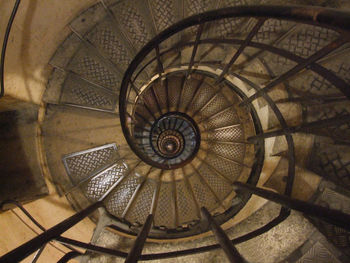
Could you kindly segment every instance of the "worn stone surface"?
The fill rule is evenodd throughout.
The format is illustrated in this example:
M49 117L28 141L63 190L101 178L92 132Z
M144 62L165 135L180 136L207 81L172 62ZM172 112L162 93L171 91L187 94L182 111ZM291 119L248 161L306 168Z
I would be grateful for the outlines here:
M305 242L316 229L303 216L296 212L292 212L290 216L282 223L266 233L248 241L237 245L237 248L243 257L249 262L267 263L278 262L285 258ZM272 220L278 215L280 207L275 204L269 203L242 222L226 232L231 239L241 236L262 226ZM189 242L167 243L162 244L150 243L146 243L143 253L156 253L180 250L214 244L216 243L215 238L212 236ZM221 249L209 252L166 260L158 261L155 262L229 262ZM128 252L133 244L131 240L114 234L105 230L96 243L99 245L117 249ZM98 256L94 255L88 262L94 263L111 262L123 262L122 260L114 259L104 256Z
M349 259L341 253L338 249L328 242L324 236L319 232L315 231L304 244L297 249L281 262L287 263L298 262L296 263L317 262L324 263L333 262L337 263L344 262L344 263L349 262Z
M327 207L333 209L339 210L345 213L350 214L350 192L344 188L336 185L328 181L324 180L321 184L317 192L314 197L316 204ZM349 257L350 257L350 232L321 220L315 217L312 217L311 220L321 233L323 233L331 243Z

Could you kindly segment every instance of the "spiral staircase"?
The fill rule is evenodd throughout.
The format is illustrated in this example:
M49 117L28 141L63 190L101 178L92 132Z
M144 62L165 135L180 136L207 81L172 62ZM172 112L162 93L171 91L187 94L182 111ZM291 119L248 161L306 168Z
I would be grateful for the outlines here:
M83 262L116 262L120 259L103 255L126 257L129 253L104 250L103 236L126 244L149 226L148 240L142 252L157 252L159 256L143 255L145 260L181 256L175 260L186 262L225 262L224 252L211 249L219 248L210 234L211 220L222 227L238 249L239 254L249 262L350 262L350 236L347 230L324 221L312 214L293 212L286 206L280 206L252 195L258 193L244 186L254 186L307 202L350 213L349 146L350 140L349 67L349 14L329 9L277 6L261 6L258 0L223 0L219 1L177 0L120 1L103 0L83 12L70 23L71 33L57 50L49 64L54 67L43 98L45 111L40 118L43 142L42 147L53 180L58 190L79 213L90 205L99 204L99 210L89 216L97 225L89 247L58 237L59 242L88 249L85 255L71 253L65 260L79 255ZM181 252L163 252L172 246Z

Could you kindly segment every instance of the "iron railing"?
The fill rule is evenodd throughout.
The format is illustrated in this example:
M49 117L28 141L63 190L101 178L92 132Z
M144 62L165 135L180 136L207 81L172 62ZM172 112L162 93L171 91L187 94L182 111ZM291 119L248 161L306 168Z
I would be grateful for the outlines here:
M13 10L9 19L7 27L5 33L2 48L1 54L0 71L0 98L2 98L3 97L5 92L4 75L4 71L6 54L7 45L12 26L14 20L19 6L21 1L22 0L16 0L16 2L13 8Z
M216 79L216 83L224 83L233 88L241 97L243 101L240 106L248 107L256 125L256 136L249 138L248 143L255 143L258 149L262 147L266 138L280 136L284 136L287 143L288 172L284 191L284 195L291 197L295 175L295 147L292 133L301 132L311 133L321 128L349 123L349 115L342 116L303 124L299 126L289 126L284 115L279 108L269 92L277 86L293 77L297 77L306 71L310 71L321 76L341 92L346 98L350 98L349 84L331 70L323 66L320 62L328 59L340 48L349 42L349 14L344 12L321 8L290 6L242 6L231 8L221 9L190 17L170 27L151 40L136 56L125 73L121 87L119 99L119 112L124 135L131 149L145 162L152 166L159 166L143 152L135 135L135 106L140 98L151 82L145 84L142 77L148 74L153 81L166 79L168 74L177 70L188 77L194 72L207 74ZM242 65L232 69L240 56L248 48L257 50L244 64L260 57L265 51L294 62L296 65L279 76L275 76L262 87L252 81L243 74L238 74L242 69ZM295 54L278 46L277 43L303 24L321 27L333 30L338 33L338 37L306 58ZM245 17L252 18L256 20L250 30L242 35L236 32L237 38L211 35L210 29L215 27L217 21L224 19L236 19ZM269 19L289 20L295 22L287 32L275 39L271 39L271 44L267 44L253 40L259 30ZM264 133L259 127L259 118L255 117L257 110L252 102L261 97L279 121L280 130ZM197 52L203 46L209 49L208 45L215 46L221 45L237 47L227 64L217 61L202 62ZM186 48L192 48L189 58L186 62L164 64L167 57L180 52ZM240 80L255 91L253 95L244 94L239 88L231 83L228 77L232 77ZM289 209L282 207L279 216L271 222L280 222L289 216ZM257 171L264 160L256 161L253 172ZM184 41L191 33L193 37ZM181 39L183 40L174 43L174 39ZM203 66L212 69L204 71Z
M51 228L46 230L18 203L14 201L5 201L0 204L0 210L7 204L13 204L20 208L31 221L44 231L43 233L15 249L4 255L0 259L0 263L18 262L37 251L32 263L36 261L44 249L47 243L53 241L57 241L73 251L67 253L59 262L66 262L75 257L83 255L71 246L85 249L92 252L122 258L126 258L126 262L136 262L139 260L156 260L183 256L206 252L216 249L223 248L227 256L231 262L244 262L234 246L235 245L249 240L266 232L284 220L287 216L280 216L275 219L263 227L230 241L225 233L206 209L205 207L201 208L203 216L212 230L219 243L217 244L190 249L170 252L149 254L141 254L144 245L152 224L153 214L149 215L132 248L130 253L98 246L63 237L61 235L76 224L81 221L92 213L98 208L104 206L102 201L97 202ZM236 190L243 190L252 193L279 204L288 209L293 209L321 219L350 231L350 215L337 210L327 208L291 198L266 190L238 182L233 185Z
M204 207L201 212L208 225L208 229L212 229L219 243L213 245L172 252L148 254L142 254L142 249L151 228L153 214L150 214L138 236L130 253L106 248L62 237L63 233L88 216L98 208L103 206L103 198L48 230L39 227L45 232L4 255L0 258L0 262L18 262L36 251L40 254L48 242L55 241L71 246L82 248L92 252L124 258L129 262L135 262L139 260L154 260L188 255L205 252L222 247L230 260L234 262L242 262L243 260L233 245L247 241L270 230L288 217L291 209L294 209L329 222L350 231L350 216L340 211L334 210L291 198L295 173L295 152L292 132L310 132L314 129L328 125L336 125L349 121L349 116L336 119L330 119L312 123L307 123L299 127L292 127L288 125L283 115L268 92L278 84L306 69L321 75L335 86L349 99L350 91L347 83L332 72L319 64L317 62L349 41L350 23L350 14L322 8L281 6L253 6L245 7L241 6L212 11L190 17L172 26L161 33L148 43L136 56L125 73L121 88L119 108L123 130L129 145L140 158L152 164L150 160L136 147L128 116L132 119L133 113L129 103L133 103L131 92L136 93L135 98L141 91L138 85L138 78L155 62L161 78L165 74L167 69L162 62L162 58L170 52L189 46L193 47L189 62L184 65L188 76L200 67L200 61L195 61L197 49L204 44L216 44L241 45L232 56L228 64L222 66L214 62L210 66L216 66L221 72L216 78L217 83L227 80L227 74L233 75L248 85L256 91L254 95L244 98L242 105L253 107L252 102L261 97L265 99L279 121L281 129L272 133L258 133L251 141L263 144L263 140L269 137L284 135L288 145L288 173L284 195L264 190L248 184L234 183L235 190L257 195L282 205L279 215L267 224L262 227L240 237L230 240L216 221ZM341 37L317 52L308 58L303 58L287 51L273 46L251 41L265 21L270 18L294 21L298 23L315 25L332 29L340 33ZM262 88L243 76L229 70L248 46L260 49L255 58L264 52L268 51L296 62L296 66L280 76L276 77ZM253 17L258 19L252 30L246 35L245 39L217 38L202 38L204 30L219 19ZM163 49L161 45L175 34L191 28L196 30L195 39L186 43L182 42L173 47ZM81 255L79 251L72 250L63 257L59 262L66 262L70 259ZM22 207L22 211L35 223L35 219ZM145 58L150 59L145 62Z

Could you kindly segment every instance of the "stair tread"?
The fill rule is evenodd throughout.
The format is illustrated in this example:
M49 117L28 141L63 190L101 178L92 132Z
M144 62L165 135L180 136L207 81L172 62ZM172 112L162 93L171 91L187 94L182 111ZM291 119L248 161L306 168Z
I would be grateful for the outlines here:
M319 188L319 192L317 192L314 198L314 202L319 205L324 206L344 212L350 215L350 194L345 188L338 187L331 183L323 180ZM313 222L315 226L319 231L325 235L329 242L339 249L339 250L350 258L350 233L343 229L332 225L316 218L312 217L311 221Z
M139 49L147 43L153 36L152 32L151 25L150 26L151 21L148 21L138 9L139 5L133 6L129 3L125 2L121 2L109 7L114 14L118 18L118 22L119 26L124 32L129 40L129 42L135 49Z
M88 107L94 109L100 109L112 112L116 110L118 96L114 93L108 90L99 87L80 78L73 74L68 74L62 87L63 90L60 99L60 103L66 104L70 104Z
M157 135L151 138L151 129L161 115L170 111L186 113L197 123L202 139L198 157L174 172L156 168L152 171L147 163L142 163L129 173L134 166L132 160L140 160L131 150L117 150L119 155L126 156L125 166L114 168L87 182L81 188L87 199L93 202L107 194L106 205L108 211L120 221L137 227L143 224L149 212L155 207L154 227L164 236L168 230L180 232L197 224L200 219L198 214L200 206L206 206L212 213L226 209L223 203L230 203L235 195L231 186L233 181L247 180L254 164L256 146L246 144L247 138L256 132L251 111L238 107L243 95L249 96L255 94L246 87L242 88L240 95L228 85L215 83L216 72L203 70L204 63L216 61L217 69L222 69L237 51L238 45L225 44L219 45L206 44L198 46L197 54L193 54L194 46L182 47L180 52L175 50L153 61L134 83L137 91L132 90L127 100L128 114L127 121L135 141L154 162L176 165L176 161L169 160L155 151L161 133L169 128L165 122ZM245 5L254 2L246 0L232 1L183 0L179 1L152 0L132 2L128 1L104 0L76 17L70 25L76 34L70 35L57 51L50 63L57 67L48 87L44 101L113 112L118 105L118 94L124 73L137 51L143 47L158 33L182 18L217 8L241 4ZM57 156L87 149L100 155L94 147L112 142L120 142L127 147L121 129L108 127L108 122L119 125L117 121L94 112L88 113L66 109L62 112L47 113L44 127L46 150L54 150L47 154L50 166L61 172L62 168L57 163ZM334 31L309 25L294 29L295 22L267 19L254 38L252 42L267 44L304 58L308 57L337 37ZM265 234L238 246L242 253L254 262L274 262L282 259L305 241L314 228L297 213L293 213L285 222ZM266 52L261 57L257 48L248 47L230 70L245 77L259 87L263 87L295 66L299 58L283 57L273 52ZM204 27L201 37L246 39L256 20L249 18L231 18L217 21L210 27ZM266 120L264 128L275 127L280 124L265 101L259 98L254 105L258 115ZM196 24L158 46L161 53L179 41L195 40L198 28ZM74 185L112 159L108 158L98 162L92 159L76 166L83 166L82 172L76 172L77 178L70 178ZM288 124L298 122L302 116L300 103L292 104L294 112L282 103L277 106ZM283 84L267 93L274 100L290 98L291 93ZM186 68L175 68L189 63L192 54L195 61L190 79L184 72ZM306 261L314 249L323 250L322 244L317 244L298 261ZM142 86L157 74L162 74L162 80ZM154 48L145 58L144 63L158 54ZM341 77L347 76L342 70L327 65ZM327 85L312 82L321 80L312 73L310 85ZM287 248L287 240L281 237L286 233L291 238L293 245ZM281 152L281 149L271 149L272 144L266 144L268 153ZM254 226L262 222L254 215L242 223L250 225L252 218L258 219ZM250 85L240 83L244 78L237 78L232 82L239 86ZM170 62L175 73L163 72L161 68L169 68ZM189 128L182 124L173 123L176 129ZM247 65L236 71L235 67L246 61ZM273 255L260 255L267 250L274 251ZM303 83L296 82L296 89L303 89ZM238 232L254 227L245 225L245 229L238 227ZM191 136L181 131L185 141ZM269 216L261 215L266 219L275 216L265 211ZM248 61L258 53L259 59ZM282 144L278 137L274 144ZM272 238L278 236L279 245ZM68 176L72 174L72 169L67 169ZM70 130L64 125L73 124ZM252 245L260 240L258 247ZM208 49L213 49L212 53L206 53ZM197 67L198 61L202 63L201 67ZM304 45L306 41L313 44Z
M114 66L107 62L102 59L94 52L83 44L81 46L70 62L67 66L67 69L70 70L86 79L87 79L99 85L101 85L107 89L113 91L117 91L121 83L121 78L120 73L116 71Z

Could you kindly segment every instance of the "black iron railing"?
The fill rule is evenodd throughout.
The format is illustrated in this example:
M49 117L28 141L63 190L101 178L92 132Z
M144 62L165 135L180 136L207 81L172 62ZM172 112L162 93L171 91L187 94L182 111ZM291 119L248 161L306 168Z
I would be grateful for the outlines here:
M14 262L18 262L35 252L38 251L33 261L35 263L49 241L55 241L65 245L73 251L67 253L59 262L68 262L69 259L82 255L82 253L72 248L72 246L84 249L93 252L122 258L126 258L126 262L137 262L137 260L156 260L183 256L206 252L216 249L223 248L231 262L244 262L235 248L234 250L234 245L247 241L268 231L280 223L288 217L289 213L286 209L293 209L321 219L350 231L350 215L337 210L327 208L291 198L266 190L241 183L235 183L233 187L237 190L247 191L284 206L284 208L279 216L261 228L230 241L225 233L206 209L202 208L202 214L218 240L219 244L217 244L179 251L149 254L141 254L143 248L152 224L153 214L149 215L133 246L130 253L126 253L121 251L98 246L63 237L61 235L76 224L81 221L103 205L102 201L97 202L46 231L21 205L14 201L6 201L0 204L1 210L5 204L13 204L20 208L28 218L45 232L6 254L0 258L0 263Z
M5 91L4 76L4 70L6 53L7 45L12 26L14 20L19 6L21 1L22 0L16 0L13 10L9 19L9 20L5 33L2 48L1 54L0 71L0 98L4 96Z
M216 83L225 83L232 86L238 94L241 90L229 81L228 77L235 77L256 91L253 95L241 94L242 100L241 106L248 106L252 111L250 115L254 116L255 107L253 103L257 98L262 98L272 111L279 123L281 130L266 133L256 128L257 135L249 139L248 142L264 145L264 140L269 137L284 136L287 143L288 173L286 177L285 196L290 197L292 192L295 175L295 147L292 133L299 132L312 133L316 130L326 126L335 126L349 122L349 115L308 123L304 123L300 126L289 126L284 115L269 92L277 86L293 77L297 78L304 71L310 71L321 76L341 92L346 98L350 98L349 84L344 80L318 62L327 59L330 55L349 42L349 32L350 26L346 24L349 19L349 13L320 8L275 6L250 6L248 7L239 7L217 10L188 18L172 26L161 33L147 44L136 56L126 72L122 83L119 100L119 110L123 131L130 147L142 160L153 166L158 166L142 150L143 145L138 142L135 133L137 122L135 118L134 106L137 102L146 88L141 76L156 72L151 76L153 81L167 79L167 75L179 69L183 70L186 77L190 77L192 72L204 74L203 66L211 68L211 77L216 79ZM277 76L262 86L253 82L243 74L238 74L243 66L234 64L247 48L258 50L253 55L249 54L248 59L243 64L247 63L267 52L294 62L296 65L279 76ZM299 26L304 24L326 28L338 33L338 37L307 58L295 54L278 46L277 42L282 40ZM243 17L255 18L255 23L249 31L237 37L211 35L209 28L215 28L217 20ZM275 39L271 39L271 45L263 42L253 41L259 30L269 19L289 20L295 22L287 32ZM209 45L235 46L236 49L226 65L221 61L202 61L197 54L199 49ZM193 48L187 62L168 63L165 67L165 59L186 48ZM288 208L282 207L279 216L261 229L270 229L271 225L276 225L285 219L290 213ZM187 31L192 33L193 38L168 46L171 40ZM262 165L256 162L256 166Z
M55 241L71 246L82 248L94 252L124 258L129 262L135 262L139 260L154 260L188 255L205 252L215 249L223 248L229 259L233 262L244 262L234 246L264 233L285 220L290 215L290 210L294 209L332 223L350 231L350 216L340 211L333 210L291 198L295 173L295 152L292 132L310 132L314 129L328 125L338 125L345 122L349 122L349 116L325 120L321 122L307 123L297 127L287 125L285 118L268 92L277 85L306 69L321 75L343 93L346 98L350 98L350 92L349 85L335 74L321 65L316 63L349 41L350 23L350 14L322 8L274 6L251 6L221 9L189 17L165 30L148 43L136 56L125 73L121 88L119 109L123 131L131 149L143 160L151 165L155 163L142 152L135 142L133 130L133 123L134 115L133 106L138 96L142 93L140 77L152 68L156 68L158 72L157 78L165 77L169 68L163 65L163 58L171 52L180 50L185 47L192 47L192 53L187 63L174 65L184 71L187 78L202 66L201 61L196 59L196 54L201 45L212 44L240 45L226 65L222 65L216 61L212 63L207 62L202 65L213 67L219 70L220 74L214 75L217 83L227 82L231 85L227 79L228 74L234 76L255 90L255 94L249 97L244 97L241 106L247 105L254 109L253 101L261 97L265 100L274 113L281 127L278 131L267 133L260 132L249 140L263 145L265 138L283 135L288 143L288 171L285 190L283 195L264 190L248 184L236 183L232 184L235 190L257 195L282 205L279 215L267 224L262 227L230 241L215 219L204 207L202 213L208 227L212 229L219 243L213 245L179 251L150 254L142 254L142 249L151 228L153 214L150 214L138 236L130 253L106 248L62 237L63 233L88 216L98 208L103 206L103 197L95 203L55 226L47 230L43 229L43 233L1 257L0 262L18 262L36 251L40 254L48 242ZM291 20L298 23L314 25L329 28L340 33L340 37L308 58L303 58L292 53L274 46L252 41L254 37L266 20L271 19ZM260 50L251 57L259 57L263 52L267 51L298 63L293 68L268 83L262 88L242 75L229 71L247 47L253 47ZM229 18L239 18L241 17L252 17L258 19L251 31L246 34L244 39L224 38L206 38L203 32L218 20ZM173 36L186 30L194 30L194 39L186 42L178 43L168 49L165 44ZM82 255L77 251L72 250L58 262L66 262L70 259ZM252 169L256 171L261 169L262 163L258 162ZM32 221L38 223L26 212Z

